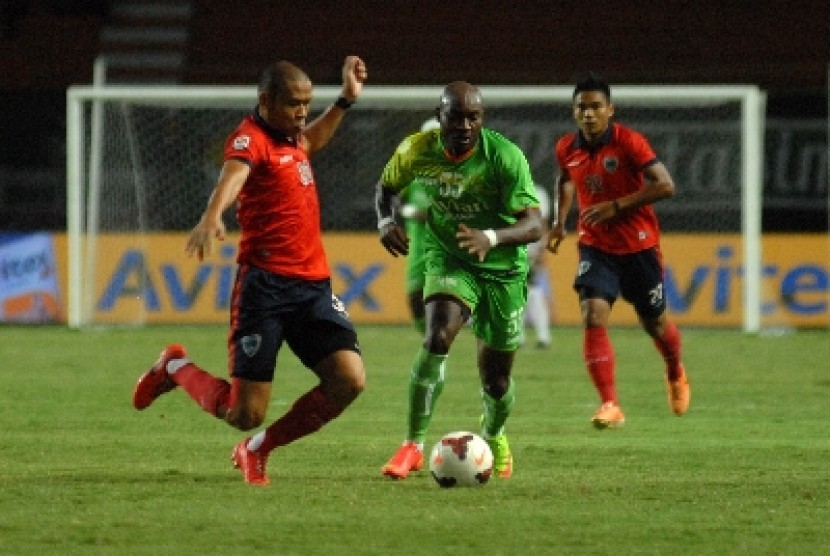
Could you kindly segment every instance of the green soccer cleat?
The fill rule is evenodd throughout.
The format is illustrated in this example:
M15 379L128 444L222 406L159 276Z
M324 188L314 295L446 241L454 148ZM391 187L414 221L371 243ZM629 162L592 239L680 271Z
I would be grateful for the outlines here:
M502 434L495 437L485 439L490 448L493 455L493 467L496 474L501 478L508 478L512 476L513 468L513 458L506 435Z

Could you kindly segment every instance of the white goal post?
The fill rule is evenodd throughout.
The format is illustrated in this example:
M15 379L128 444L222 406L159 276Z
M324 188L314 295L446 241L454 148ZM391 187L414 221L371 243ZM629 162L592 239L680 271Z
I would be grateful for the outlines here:
M95 246L98 235L113 232L143 234L166 230L184 231L194 224L217 177L216 146L257 101L254 86L93 86L71 86L67 92L67 161L68 325L74 328L94 324L94 282L96 263L103 255ZM743 257L743 330L756 333L761 327L761 218L764 157L765 93L754 86L619 86L611 88L618 120L644 132L678 182L678 196L657 208L664 230L686 232L741 233ZM373 230L372 186L398 142L434 112L443 85L426 86L367 86L330 146L314 163L321 184L350 180L365 186L366 192L358 195L345 188L320 191L325 230ZM524 148L536 179L547 186L553 182L553 140L574 127L570 107L573 86L482 86L487 116L486 125L505 134ZM318 111L336 98L341 87L317 86L312 109Z

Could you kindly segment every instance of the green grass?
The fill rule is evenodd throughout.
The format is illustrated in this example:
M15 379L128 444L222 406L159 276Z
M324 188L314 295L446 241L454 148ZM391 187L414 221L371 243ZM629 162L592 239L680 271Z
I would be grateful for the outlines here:
M368 373L367 391L345 414L318 433L273 453L268 466L273 484L265 488L248 487L229 463L230 450L243 435L200 411L181 390L170 393L142 413L130 408L133 383L167 342L183 341L198 364L225 375L225 331L222 327L168 327L79 331L47 327L0 327L0 554L378 554L519 554L827 554L830 507L828 404L830 397L830 338L825 330L780 336L749 336L736 331L684 330L685 361L693 387L691 412L679 419L667 409L660 358L644 333L635 329L611 329L617 352L619 391L628 422L623 430L595 431L588 424L597 400L581 362L581 330L555 328L551 351L521 350L516 363L517 404L508 429L516 461L515 476L477 489L440 490L424 471L399 482L384 479L378 470L403 438L407 372L419 340L409 327L359 327ZM448 366L447 384L431 428L430 443L449 430L475 429L480 409L472 338L466 331L455 344ZM282 352L268 421L278 417L314 381L289 352Z

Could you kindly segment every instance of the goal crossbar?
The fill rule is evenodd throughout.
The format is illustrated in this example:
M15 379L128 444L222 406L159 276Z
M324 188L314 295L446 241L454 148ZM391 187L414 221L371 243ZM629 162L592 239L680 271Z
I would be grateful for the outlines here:
M100 137L87 137L85 129L95 129L101 122L90 122L97 112L88 108L100 103L113 102L172 107L254 106L257 88L249 86L93 86L71 86L67 92L67 217L68 255L68 323L73 328L89 323L89 277L85 269L83 239L86 234L96 234L96 229L90 227L90 212L98 210L86 193L90 180L96 173L95 165L100 163ZM763 150L765 93L753 85L727 86L632 86L620 85L613 88L614 102L631 104L692 105L729 101L740 104L741 139L740 162L741 195L740 204L744 272L743 303L743 329L748 332L757 332L761 325L761 219L764 154ZM426 110L434 109L443 86L367 86L355 108L396 109L410 107ZM494 86L480 86L487 105L555 102L566 103L571 99L573 87L549 86ZM342 92L339 86L317 86L313 104L322 106L333 101Z

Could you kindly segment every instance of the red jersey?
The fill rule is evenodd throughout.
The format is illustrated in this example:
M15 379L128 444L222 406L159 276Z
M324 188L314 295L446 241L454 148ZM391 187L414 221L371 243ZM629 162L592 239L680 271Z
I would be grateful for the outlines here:
M224 148L224 160L240 160L251 167L251 171L237 198L237 216L242 232L237 262L256 266L283 276L313 280L330 278L330 271L322 243L319 203L315 179L307 154L296 138L286 136L270 127L257 113L244 118L236 130L229 135Z
M599 202L611 201L640 189L644 184L642 170L658 161L653 149L643 135L620 124L612 123L596 145L589 147L578 131L565 135L556 142L555 155L560 168L568 174L575 185L577 203L580 211ZM621 212L616 218L595 226L587 226L579 219L577 230L580 242L613 254L624 254L636 252L656 246L659 242L659 225L653 208L651 204Z

